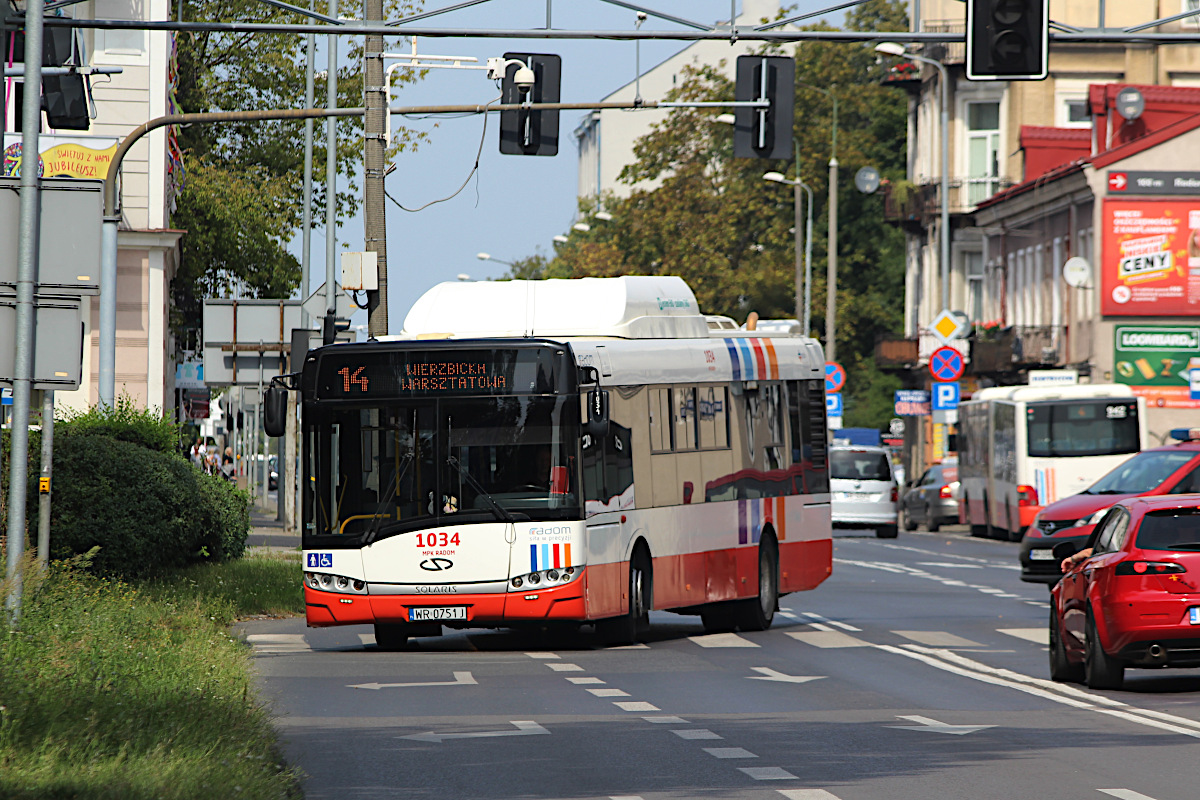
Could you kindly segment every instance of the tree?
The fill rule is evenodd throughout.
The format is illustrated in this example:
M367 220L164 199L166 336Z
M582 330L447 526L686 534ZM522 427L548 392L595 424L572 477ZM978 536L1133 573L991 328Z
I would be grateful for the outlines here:
M612 214L611 220L571 234L540 273L547 277L647 274L679 275L689 283L705 313L730 315L741 322L752 309L764 318L793 317L795 305L794 213L792 191L762 181L763 172L774 170L797 175L795 164L732 158L732 128L715 120L719 109L679 109L634 145L635 162L625 167L621 179L635 187L628 198L581 199L580 218L591 221L600 209ZM905 177L906 103L904 96L879 84L884 72L868 45L810 41L796 46L795 134L800 148L799 174L815 197L812 308L813 332L823 331L827 240L819 233L827 229L828 165L832 135L832 103L816 87L837 93L839 109L837 155L844 177L869 164L893 180ZM846 424L881 427L891 415L891 395L899 381L879 372L872 359L876 336L901 328L904 284L903 234L884 221L881 198L841 186L839 198L838 354L848 374ZM732 98L733 86L714 65L689 67L667 99L700 101ZM903 3L898 0L870 0L848 13L848 28L855 30L908 30ZM764 52L784 52L780 46L770 45Z
M204 298L229 293L236 283L253 297L287 298L300 282L300 262L286 248L302 224L303 122L256 122L195 125L178 130L187 178L172 217L172 226L188 231L183 240L183 262L173 284L173 322L177 330L197 326ZM180 33L176 39L177 75L175 100L182 113L304 107L305 36L207 31ZM362 155L362 119L353 117L338 119L338 190L335 200L339 222L357 213L360 195L356 174ZM182 5L185 21L232 20L267 23L297 22L297 15L254 0L195 0ZM362 106L362 42L342 37L339 49L338 106ZM328 196L324 180L325 124L314 124L313 228L322 225ZM392 18L412 12L420 0L386 0L384 13ZM401 127L392 153L414 147L418 135ZM325 80L316 80L316 106L325 106ZM410 83L421 76L400 70L393 83Z

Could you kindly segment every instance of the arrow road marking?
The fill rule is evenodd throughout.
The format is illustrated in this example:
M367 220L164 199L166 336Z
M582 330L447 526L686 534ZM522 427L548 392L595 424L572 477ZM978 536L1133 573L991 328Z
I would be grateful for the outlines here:
M409 683L370 683L354 685L349 685L349 688L377 690L387 688L425 687L438 686L471 685L477 685L477 681L473 677L470 671L465 672L454 672L454 681L415 682Z
M914 726L887 726L896 729L935 732L954 735L962 735L993 727L995 725L954 725L945 723L929 718L921 716L898 716L898 718L918 723Z
M438 743L453 739L486 738L550 734L549 731L534 721L510 721L515 730L507 730L461 733L451 733L441 734L433 732L429 732L398 737L399 738Z
M796 676L788 675L767 667L752 667L752 670L763 674L755 676L747 676L748 679L773 681L795 683L803 683L824 678L825 676Z

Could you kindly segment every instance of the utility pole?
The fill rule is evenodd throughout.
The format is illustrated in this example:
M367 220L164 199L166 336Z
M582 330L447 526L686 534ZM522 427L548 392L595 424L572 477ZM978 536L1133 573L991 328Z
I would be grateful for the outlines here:
M838 255L837 250L838 228L838 162L836 156L829 161L829 199L828 222L827 293L825 357L827 361L836 361L835 335L836 331L836 303Z
M367 290L368 333L371 338L388 334L386 220L384 189L386 151L389 144L385 134L387 103L390 94L383 62L383 35L370 34L365 37L364 76L365 83L364 152L364 217L365 251L377 253L378 277L378 290ZM383 23L383 0L364 0L364 21Z
M337 167L337 147L336 118L331 114L326 121L326 273L325 290L326 312L323 324L323 344L332 344L335 338L336 288L336 226L337 204L336 189ZM332 33L327 36L327 109L332 112L338 105L338 88L337 35ZM328 0L328 17L338 19L338 0Z

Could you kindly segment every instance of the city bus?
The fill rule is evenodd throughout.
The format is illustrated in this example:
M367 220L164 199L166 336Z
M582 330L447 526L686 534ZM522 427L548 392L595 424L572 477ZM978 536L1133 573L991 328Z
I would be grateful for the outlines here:
M813 339L782 333L710 329L686 283L675 277L628 276L566 280L443 283L415 303L398 338L323 346L308 353L299 373L276 380L265 401L269 434L283 433L287 389L300 392L303 580L308 626L372 624L379 647L399 650L412 637L439 635L442 629L593 626L606 641L630 643L645 633L651 608L701 616L705 631L761 630L770 625L782 594L816 588L832 571L823 352Z
M960 514L975 536L996 536L1017 541L1042 507L1061 498L1077 494L1146 445L1147 437L1144 402L1128 386L1113 384L1093 384L1040 387L1016 386L984 388L959 405L958 472L960 483Z

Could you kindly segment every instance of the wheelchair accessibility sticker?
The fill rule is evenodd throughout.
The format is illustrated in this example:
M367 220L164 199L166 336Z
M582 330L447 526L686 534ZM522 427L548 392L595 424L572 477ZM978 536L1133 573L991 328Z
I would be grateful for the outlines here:
M332 558L332 553L323 553L311 552L306 554L306 564L307 568L327 568L331 569L333 567Z

